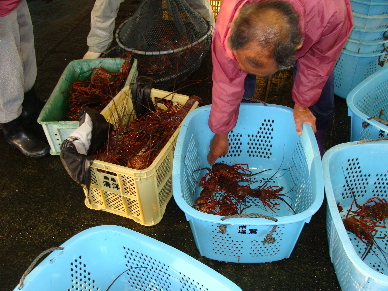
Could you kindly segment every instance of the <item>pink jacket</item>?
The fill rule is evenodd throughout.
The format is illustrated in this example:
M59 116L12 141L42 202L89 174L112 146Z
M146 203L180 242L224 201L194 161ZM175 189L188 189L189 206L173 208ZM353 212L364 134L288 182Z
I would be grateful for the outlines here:
M1 17L5 16L9 14L19 5L22 0L0 0L0 17Z
M294 102L303 107L310 107L318 101L323 87L334 68L353 26L353 21L350 0L284 0L291 4L300 16L300 28L302 32L304 41L303 46L297 53L298 70L294 80L292 95ZM209 120L209 126L213 133L226 133L232 130L236 124L239 112L239 108L244 92L244 81L247 74L241 70L232 52L229 48L227 41L230 31L229 23L231 23L241 7L245 4L262 0L225 0L222 5L218 15L212 42L213 83L212 96L212 107Z

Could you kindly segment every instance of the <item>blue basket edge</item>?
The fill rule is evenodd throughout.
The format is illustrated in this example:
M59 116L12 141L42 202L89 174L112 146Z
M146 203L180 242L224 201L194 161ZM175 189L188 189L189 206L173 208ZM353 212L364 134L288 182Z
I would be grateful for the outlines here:
M385 125L375 120L369 120L367 119L371 116L368 116L359 110L355 105L354 100L358 95L361 90L361 92L365 90L366 90L367 87L370 81L371 83L375 78L388 73L388 66L377 71L368 77L358 84L355 88L350 91L346 97L346 101L348 108L351 112L351 113L356 115L365 121L371 124L377 128L384 131L388 132L388 126Z
M62 250L56 250L51 253L40 263L34 267L24 280L24 288L28 284L28 280L33 278L39 274L40 270L52 264L52 260L61 255L66 251L66 248L76 243L80 239L86 236L94 235L98 233L105 232L119 233L133 238L149 246L155 247L159 247L161 251L169 254L175 258L183 261L194 268L199 270L217 281L222 285L228 288L228 290L235 291L243 291L240 287L232 281L217 271L180 250L163 242L128 228L116 225L99 225L84 230L71 237L59 246L65 248ZM19 284L15 287L14 291L19 291Z
M329 183L330 179L330 171L329 173L330 160L335 154L341 151L345 151L347 149L352 146L362 146L366 144L358 144L358 140L353 142L341 143L329 149L324 155L322 159L323 174L323 178L325 186L325 195L328 207L327 208L327 212L329 212L332 218L333 223L340 239L344 249L349 259L357 269L361 273L377 281L381 282L388 283L388 277L372 269L366 264L363 262L356 252L349 238L346 230L344 226L340 215L337 209L336 198L335 200L334 194L331 183ZM376 145L387 144L388 146L388 142L383 141L384 142L372 142L367 144L378 144Z

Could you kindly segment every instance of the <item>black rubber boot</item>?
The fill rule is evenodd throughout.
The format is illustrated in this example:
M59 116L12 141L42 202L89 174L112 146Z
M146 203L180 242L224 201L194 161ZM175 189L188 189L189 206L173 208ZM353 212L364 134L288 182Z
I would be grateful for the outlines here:
M23 123L23 124L28 125L37 122L37 120L42 109L45 103L38 98L35 91L34 86L33 88L24 94L24 100L22 104L22 112L20 118Z
M41 141L36 137L25 129L22 124L19 117L11 122L0 124L0 126L4 134L6 141L13 147L18 149L25 155L31 157L42 157L48 154L50 149L49 145Z

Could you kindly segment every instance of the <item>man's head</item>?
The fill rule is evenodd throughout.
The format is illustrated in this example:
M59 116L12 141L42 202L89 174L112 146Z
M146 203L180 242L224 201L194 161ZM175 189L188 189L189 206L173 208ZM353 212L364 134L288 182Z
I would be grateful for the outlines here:
M290 67L294 64L296 59L295 55L297 50L302 46L303 40L298 25L299 17L290 4L280 0L270 0L247 4L241 8L240 12L233 22L231 34L229 40L229 45L233 52L242 69L248 73L260 76L266 76L274 73L278 70Z

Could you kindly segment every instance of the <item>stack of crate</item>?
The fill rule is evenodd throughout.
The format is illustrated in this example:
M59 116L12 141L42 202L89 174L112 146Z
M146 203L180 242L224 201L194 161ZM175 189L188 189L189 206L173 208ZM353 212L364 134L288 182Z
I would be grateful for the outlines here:
M337 63L334 70L335 80L335 94L345 99L349 92L365 79L386 65L388 58L388 2L385 0L374 0L375 2L364 0L351 0L354 23L353 29Z

